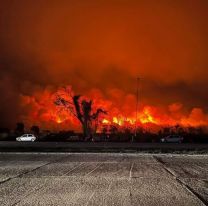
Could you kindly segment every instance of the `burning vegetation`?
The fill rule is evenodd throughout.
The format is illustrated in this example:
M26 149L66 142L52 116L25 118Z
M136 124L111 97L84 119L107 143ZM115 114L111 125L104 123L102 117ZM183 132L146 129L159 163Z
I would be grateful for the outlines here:
M192 108L188 114L183 108L183 105L179 103L174 103L168 106L168 108L161 108L154 106L140 104L139 110L137 116L135 109L136 102L134 94L128 94L124 100L123 104L117 105L111 99L104 99L104 97L99 90L93 90L88 92L88 96L83 96L75 94L70 86L59 88L56 92L48 89L42 92L38 92L32 96L22 96L22 107L26 109L27 113L20 118L29 126L36 125L40 125L45 129L56 130L67 130L72 129L76 131L83 131L85 137L88 138L97 132L105 130L109 132L114 128L121 130L127 129L133 132L137 129L141 128L152 132L158 132L161 128L178 126L182 127L208 127L208 118L201 108Z

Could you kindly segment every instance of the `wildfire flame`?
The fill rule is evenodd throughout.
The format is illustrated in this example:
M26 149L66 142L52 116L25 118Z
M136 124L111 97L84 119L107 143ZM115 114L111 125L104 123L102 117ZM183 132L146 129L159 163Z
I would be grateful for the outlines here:
M157 124L157 122L153 116L152 116L149 108L145 108L142 114L140 115L139 119L142 124L148 123L152 123Z
M59 117L57 117L56 120L57 123L60 124L64 121L65 120L63 120Z
M157 124L158 124L158 123L154 117L153 117L151 113L150 108L146 108L146 106L143 111L137 116L139 116L137 120L136 121L136 116L135 118L127 117L117 117L113 116L111 120L109 119L105 119L105 117L102 121L103 124L116 124L120 126L130 125L134 125L139 122L139 123L144 124L150 123Z
M101 125L116 125L121 127L125 127L134 128L134 125L138 125L146 127L148 125L156 125L160 126L165 125L173 126L177 124L184 126L208 126L208 115L204 113L201 108L193 108L189 114L183 114L183 104L175 103L169 106L165 112L159 108L148 105L143 105L139 110L137 116L133 108L132 100L124 102L124 109L118 107L114 102L109 100L105 100L101 94L97 95L97 93L93 91L93 95L88 97L94 100L94 107L103 108L109 113L101 117L99 121ZM46 90L45 91L38 93L33 96L22 96L22 108L29 108L26 115L22 116L22 120L29 125L35 124L40 125L47 128L57 128L58 124L60 129L80 128L79 122L71 115L66 111L58 111L52 100L53 92Z

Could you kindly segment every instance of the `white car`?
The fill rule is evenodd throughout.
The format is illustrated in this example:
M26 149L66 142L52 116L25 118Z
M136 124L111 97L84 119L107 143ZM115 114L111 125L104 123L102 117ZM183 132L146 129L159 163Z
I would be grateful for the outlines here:
M184 139L184 138L178 135L170 135L166 137L161 139L161 142L166 143L164 142L169 143L182 143Z
M34 142L36 139L36 137L32 134L25 134L21 136L16 138L16 141L30 141Z

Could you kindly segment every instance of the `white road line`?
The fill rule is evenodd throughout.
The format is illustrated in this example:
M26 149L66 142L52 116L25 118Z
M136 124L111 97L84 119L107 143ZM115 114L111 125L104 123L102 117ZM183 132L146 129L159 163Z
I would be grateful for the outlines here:
M95 168L91 171L85 175L83 176L86 176L90 174L100 167L103 163L104 164L108 163L106 164L111 163L115 163L113 162L108 162L108 159L102 162ZM116 161L116 163L117 163L117 162Z
M93 172L100 167L103 163L100 164L92 170L83 176L85 177L92 173Z
M129 174L129 179L133 178L132 177L132 171L134 164L133 162L131 165L131 166Z
M82 163L78 165L73 168L65 173L60 176L68 176L66 175L78 168L84 164L85 163Z

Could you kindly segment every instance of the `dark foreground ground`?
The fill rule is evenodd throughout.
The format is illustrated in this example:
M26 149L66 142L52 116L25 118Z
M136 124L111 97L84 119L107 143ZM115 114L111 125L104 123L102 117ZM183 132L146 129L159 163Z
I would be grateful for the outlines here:
M208 144L196 144L184 143L180 144L176 143L147 143L125 142L121 143L115 142L10 142L2 141L0 144L0 152L115 152L134 153L138 152L159 153L198 153L196 154L203 153L208 153Z
M137 206L141 205L154 206L162 205L166 206L171 205L191 206L208 205L208 155L183 155L157 154L153 155L149 154L88 153L43 154L21 153L0 153L0 206L9 205L25 206L38 205L48 206L55 205L100 206L104 205L108 206L117 205L127 206L132 205Z

